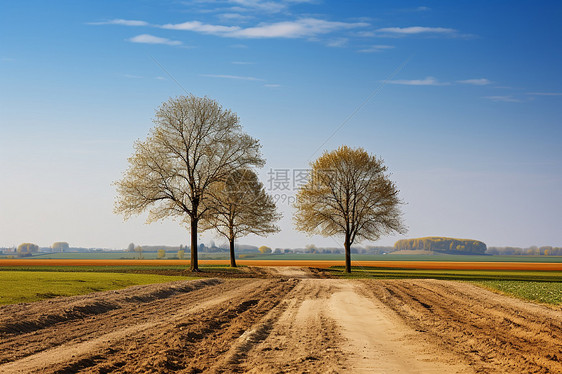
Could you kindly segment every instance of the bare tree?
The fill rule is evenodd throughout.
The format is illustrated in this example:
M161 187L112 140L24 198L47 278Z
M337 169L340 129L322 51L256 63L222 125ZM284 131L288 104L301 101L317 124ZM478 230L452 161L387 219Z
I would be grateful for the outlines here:
M401 221L401 214L398 208L400 202L395 184L384 174L387 170L382 160L370 155L363 148L353 149L343 146L333 152L326 152L312 164L311 178L298 191L295 206L297 210L294 219L298 230L311 234L319 234L325 236L344 236L346 272L351 272L351 264L350 249L355 240L377 240L381 235L395 232L402 233L406 231Z
M237 115L229 110L225 110L214 100L189 95L170 99L157 110L154 121L155 125L145 141L137 141L134 146L136 151L129 159L129 166L121 180L116 182L118 196L116 201L115 212L124 215L125 219L148 210L148 223L169 217L178 219L191 227L191 271L198 271L197 244L198 223L204 219L208 209L206 203L210 187L215 183L224 181L233 170L247 167L262 166L265 162L261 156L259 142L243 132Z
M275 203L272 197L266 193L263 185L254 172L248 169L240 169L232 172L225 182L214 184L211 194L213 198L209 200L209 211L208 218L203 226L207 229L214 229L229 240L230 248L230 263L232 267L236 267L235 254L235 239L250 234L262 236L280 231L274 223L280 219L281 215L277 213Z

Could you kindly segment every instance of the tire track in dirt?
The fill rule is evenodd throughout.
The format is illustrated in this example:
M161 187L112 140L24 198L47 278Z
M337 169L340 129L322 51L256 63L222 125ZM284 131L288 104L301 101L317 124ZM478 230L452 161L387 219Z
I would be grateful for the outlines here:
M231 372L241 371L249 373L338 373L342 372L359 373L405 373L473 373L467 365L459 364L459 358L440 347L425 342L423 336L404 324L397 315L377 300L365 297L364 284L346 280L324 279L303 279L272 314L265 330L256 329L256 335L243 336L234 345L230 353L230 358L235 367L218 362L213 372L224 372L225 367Z
M275 309L271 310L253 329L240 337L221 361L217 362L210 372L215 373L235 372L254 373L302 373L306 372L323 373L343 372L345 359L338 345L341 340L335 323L325 315L323 310L318 308L330 295L330 288L312 279L303 279L298 284ZM302 273L297 275L303 277L308 275Z
M125 372L130 373L239 373L338 373L343 372L414 373L531 372L535 373L562 372L562 311L495 294L466 283L429 280L363 280L319 279L316 272L306 269L282 268L278 269L248 269L261 275L261 279L211 279L132 287L128 289L0 307L0 372L83 373Z
M197 301L206 298L207 288L229 289L235 286L214 278L208 280L186 281L130 287L122 290L101 292L85 295L52 299L34 303L9 305L0 308L0 326L10 326L9 331L0 335L0 364L19 359L67 343L78 344L95 338L103 332L112 331L146 322L156 314L173 314L178 312L177 300ZM88 310L81 318L70 312L77 309ZM48 325L43 322L57 315L60 322ZM95 308L98 304L114 306L106 312L103 308ZM24 326L19 331L13 326ZM177 294L176 298L168 298L173 294ZM153 296L159 295L163 300ZM30 327L29 333L25 327ZM65 316L70 316L64 321Z
M385 305L375 298L367 296L364 282L350 281L339 283L339 290L331 297L329 306L333 317L341 328L342 335L347 339L343 346L352 373L417 373L421 374L430 373L474 373L465 360L457 355L452 355L449 351L425 339L423 334L406 325L400 317Z
M264 313L287 292L294 286L294 282L271 280L229 280L219 285L195 291L189 294L175 296L165 300L143 303L136 306L142 311L137 318L131 318L136 308L125 308L82 320L74 320L30 333L24 333L11 338L9 342L2 341L0 345L4 352L9 352L8 346L18 352L7 357L10 362L0 366L0 372L86 372L133 371L142 368L142 372L163 372L173 366L182 367L193 367L177 360L186 352L187 345L196 350L198 344L216 346L212 341L210 345L203 342L211 332L230 324L230 332L241 333L245 330L234 323L243 314ZM45 339L30 339L35 335L42 335ZM102 297L93 293L90 298ZM182 355L173 355L175 349ZM253 320L256 316L250 316L249 320ZM28 345L36 346L29 349Z
M432 280L373 280L364 282L368 285L370 294L375 296L399 315L412 327L429 335L430 339L440 341L442 345L467 358L475 369L480 372L509 373L521 372L536 373L553 373L562 372L562 311L497 294L466 283Z

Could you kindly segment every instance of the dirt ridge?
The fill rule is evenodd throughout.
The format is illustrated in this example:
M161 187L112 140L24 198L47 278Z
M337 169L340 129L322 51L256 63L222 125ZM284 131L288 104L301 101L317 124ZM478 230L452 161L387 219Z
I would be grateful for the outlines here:
M518 372L547 373L562 372L562 311L522 301L488 291L476 286L465 283L431 280L381 280L377 281L366 281L372 294L393 310L415 329L426 333L445 346L468 359L474 367L483 372L509 373Z
M182 281L165 284L159 286L153 285L148 289L137 286L124 289L99 292L94 300L88 297L80 296L61 298L33 303L11 305L0 307L0 320L0 337L35 331L62 322L80 319L109 312L116 309L122 308L124 304L137 303L142 303L170 297L179 293L185 293L208 286L220 283L220 279L213 278L194 281ZM52 312L42 313L34 317L29 309L41 309L47 306L46 310L57 310ZM61 311L56 309L57 305L62 307ZM16 321L6 320L9 315L10 320L16 319Z

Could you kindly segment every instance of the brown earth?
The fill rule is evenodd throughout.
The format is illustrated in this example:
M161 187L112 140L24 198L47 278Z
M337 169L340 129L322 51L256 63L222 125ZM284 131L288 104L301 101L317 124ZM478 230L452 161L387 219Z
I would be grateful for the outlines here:
M100 373L119 372L142 373L223 373L240 372L263 373L472 373L562 373L562 311L502 296L465 283L429 280L356 280L322 279L322 272L298 268L257 268L248 271L263 278L206 279L136 287L73 297L52 299L34 303L0 306L0 373Z

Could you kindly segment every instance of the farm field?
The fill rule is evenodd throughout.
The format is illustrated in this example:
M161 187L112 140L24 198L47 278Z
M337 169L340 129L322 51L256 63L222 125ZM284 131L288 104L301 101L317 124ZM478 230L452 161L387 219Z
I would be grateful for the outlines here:
M506 256L496 255L492 256L476 255L461 255L439 254L435 255L403 254L397 255L392 253L384 255L351 254L352 261L433 261L446 262L450 261L455 262L519 262L542 263L562 263L562 256ZM137 253L117 251L105 251L103 252L92 252L38 253L34 253L30 259L69 259L98 260L102 259L109 260L124 260L122 259L135 260L139 257ZM343 254L245 254L238 257L240 260L296 261L343 261ZM226 253L199 253L200 260L228 260L230 254ZM158 260L156 252L143 252L144 260ZM163 261L177 261L177 252L167 252L167 258ZM189 256L189 252L186 252L186 260Z
M31 302L61 296L71 296L100 291L112 290L137 285L168 282L176 280L185 280L186 277L160 275L154 274L133 274L98 272L94 273L80 272L26 271L0 271L0 305L5 304Z
M341 372L368 373L376 370L387 373L420 372L477 373L562 372L559 341L562 337L562 308L531 303L489 291L472 283L435 279L346 279L334 274L339 270L324 271L285 266L281 267L244 267L235 272L247 274L245 278L218 277L138 286L78 296L54 298L33 303L0 306L0 373L27 372L53 373L58 372L186 372L240 372L263 373ZM553 272L528 273L530 279L535 276L558 277ZM484 275L493 281L494 273ZM517 271L510 276L522 276Z
M401 260L399 261L353 261L353 266L360 269L374 267L382 268L415 269L488 270L521 270L530 271L534 270L549 271L562 271L562 262L521 262L447 261L419 261ZM21 266L137 266L189 266L189 260L151 260L101 259L0 259L0 267ZM343 265L343 260L336 261L324 260L243 260L237 260L237 264L244 266L278 266L326 268ZM229 260L201 260L200 265L225 266L229 264Z

